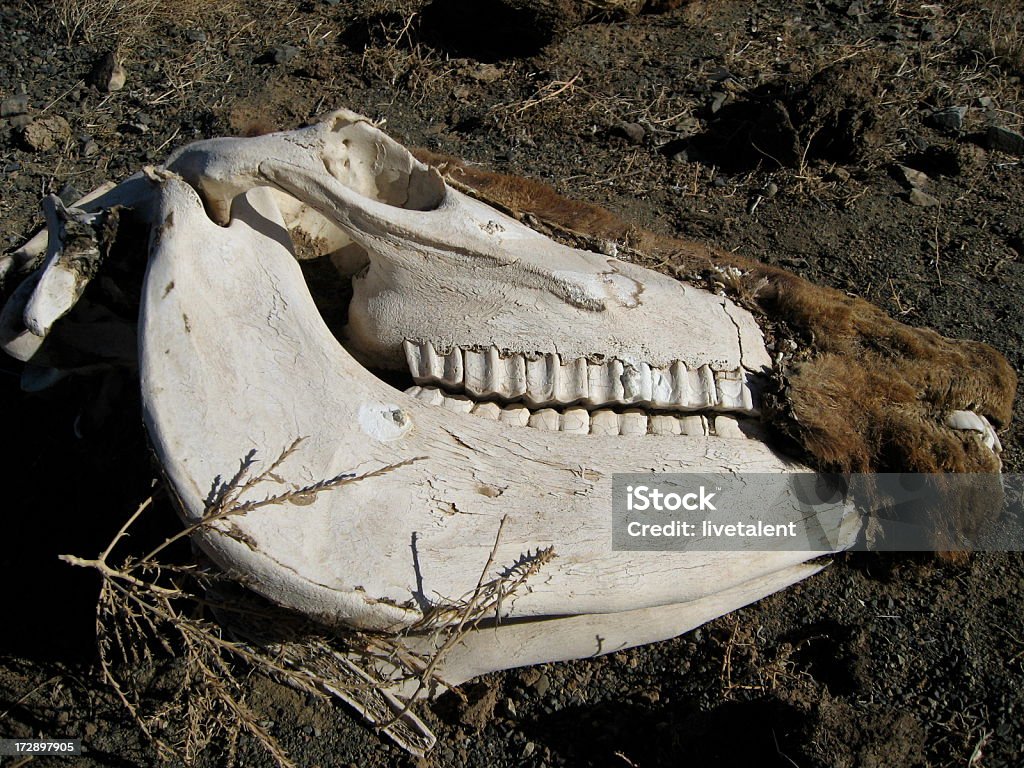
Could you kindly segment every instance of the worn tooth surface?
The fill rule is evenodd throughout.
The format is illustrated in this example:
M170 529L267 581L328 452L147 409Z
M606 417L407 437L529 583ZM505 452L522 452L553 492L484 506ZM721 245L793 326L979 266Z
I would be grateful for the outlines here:
M427 381L443 381L444 375L444 360L443 356L438 354L431 342L425 342L421 348L421 356L423 371L423 378Z
M547 431L558 431L560 426L560 420L558 412L553 409L547 408L531 413L528 423L531 428L532 427Z
M430 386L420 387L418 392L414 395L417 399L430 405L439 406L443 405L445 400L445 395L440 389Z
M459 413L470 413L475 404L474 401L465 396L460 394L454 395L445 395L442 406L447 409Z
M730 439L746 439L747 436L742 429L737 418L731 416L721 415L714 416L714 431L717 436Z
M593 435L601 435L606 436L619 435L619 423L618 414L610 410L599 410L590 413L590 433Z
M702 365L698 369L688 372L689 400L685 407L696 409L712 408L717 402L717 396L714 373L709 365Z
M502 359L504 381L502 390L499 394L509 399L522 397L527 391L527 385L526 362L524 356L520 354L515 354Z
M499 351L496 346L492 345L485 352L486 365L485 370L485 390L480 394L487 395L504 395L505 366Z
M466 391L474 395L480 396L487 392L487 354L483 351L464 349L462 353L463 359L463 372L464 380L463 385Z
M464 372L462 351L458 347L454 347L443 357L443 378L446 383L457 386L462 385Z
M595 405L623 402L623 386L622 382L623 368L622 362L616 359L598 363L588 363L588 402Z
M685 416L679 418L681 429L681 434L691 436L707 436L709 433L709 427L706 417L699 415Z
M585 435L590 433L590 416L588 411L581 407L572 407L567 409L561 414L560 425L560 431L572 434L580 434Z
M651 403L653 399L653 393L652 370L646 362L638 365L624 364L621 379L623 390L623 402L643 404Z
M542 405L555 401L556 390L559 376L560 362L557 354L549 353L535 359L526 361L526 370L527 386L526 399L533 404Z
M678 419L674 416L662 414L655 414L650 417L650 425L652 434L659 435L678 435L682 434L681 427Z
M403 342L403 349L411 376L416 380L422 379L423 374L423 369L421 349L421 345L407 340Z
M500 409L499 420L503 423L518 427L524 427L528 425L530 418L530 412L526 407L521 404L511 404Z
M681 361L674 361L670 367L671 383L672 388L669 402L665 404L681 408L685 407L689 404L690 396L690 374L685 364Z
M648 420L647 415L644 411L637 409L629 409L619 415L619 434L628 436L639 435L646 435L648 431Z
M499 420L501 412L501 408L497 403L491 402L481 402L474 405L471 411L473 415L490 420L495 421Z
M661 407L666 407L672 404L673 389L673 378L670 370L658 368L651 368L651 375L652 385L651 402L655 405Z
M749 391L744 396L745 388L743 379L745 375L741 368L730 371L718 371L714 373L715 383L717 394L717 408L729 410L749 410L751 406Z
M578 358L567 362L563 362L560 366L555 392L555 397L558 402L565 404L578 402L586 399L589 393L588 378L588 364L586 358Z

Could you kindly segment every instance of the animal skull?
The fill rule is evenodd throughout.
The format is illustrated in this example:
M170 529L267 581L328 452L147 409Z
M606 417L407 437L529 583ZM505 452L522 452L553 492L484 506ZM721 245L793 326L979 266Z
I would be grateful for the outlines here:
M127 205L150 224L152 237L139 321L139 365L146 423L154 448L190 522L202 519L211 485L251 450L270 457L301 435L308 439L278 472L297 487L348 472L362 474L399 464L397 469L318 496L308 504L263 507L225 526L202 529L198 543L216 562L272 601L328 624L396 632L413 626L437 599L471 594L492 549L498 567L549 545L558 555L528 587L501 606L503 623L473 632L448 657L441 677L452 684L500 668L594 655L671 637L817 572L819 552L612 552L609 514L612 474L627 472L806 472L808 468L771 448L758 424L762 389L773 362L752 313L728 298L603 254L567 247L456 189L363 117L341 110L311 128L253 138L201 141L179 150L156 173L140 174L64 212L51 205L46 234L25 245L4 267L44 264L10 299L0 320L4 349L20 359L59 364L61 318L78 299L91 275L71 258L61 230ZM311 243L353 279L347 336L340 344L313 303L295 256L297 243ZM994 452L998 440L988 419L965 408L949 413L957 429L978 431ZM431 642L413 633L403 641L416 650ZM394 381L409 377L405 392L386 383L374 371Z

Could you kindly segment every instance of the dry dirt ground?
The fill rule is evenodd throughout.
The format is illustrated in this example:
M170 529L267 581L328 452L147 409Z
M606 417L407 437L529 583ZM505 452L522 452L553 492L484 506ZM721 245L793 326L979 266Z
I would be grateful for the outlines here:
M39 226L38 199L48 191L70 198L106 179L120 179L191 139L295 127L341 105L383 121L397 139L549 182L565 193L603 204L649 228L713 242L869 299L906 322L993 344L1021 371L1024 324L1024 147L1014 143L1024 121L1024 16L1019 2L761 1L692 2L667 13L584 18L583 4L505 0L235 2L54 0L0 5L0 96L9 106L0 122L0 211L5 249ZM421 710L441 741L423 766L629 766L681 765L1014 767L1024 764L1024 558L1011 554L977 554L966 567L910 556L847 556L811 580L673 641L592 660L492 675L466 688L466 702L450 697ZM158 759L93 673L95 579L56 560L60 552L94 555L147 493L154 477L130 380L109 412L96 412L92 382L75 379L33 396L19 393L16 364L3 360L5 531L1 579L6 616L0 636L0 736L83 737L87 757L35 759L37 765L129 766L155 764ZM256 681L248 701L300 766L417 764L368 730L345 708L320 705L275 684ZM128 74L124 89L106 94L90 75L97 60L117 46ZM1022 471L1020 408L1003 440L1006 471ZM243 737L239 764L259 767L273 762ZM25 124L47 120L53 142L29 137ZM215 744L198 764L224 764ZM174 525L166 507L156 510L157 527ZM156 700L169 683L149 680Z

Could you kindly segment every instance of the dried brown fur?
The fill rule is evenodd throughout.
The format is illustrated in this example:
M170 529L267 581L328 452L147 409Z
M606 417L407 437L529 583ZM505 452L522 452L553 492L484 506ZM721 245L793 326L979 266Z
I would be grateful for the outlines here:
M906 326L865 300L808 281L792 273L702 244L673 238L639 229L599 206L566 199L543 183L487 171L455 159L422 150L416 156L442 170L454 182L525 220L564 234L581 233L593 239L615 242L684 278L732 267L742 270L741 284L729 286L775 336L786 335L798 340L799 352L779 363L775 390L766 397L766 419L803 452L805 460L822 470L844 472L998 472L999 460L974 434L948 429L942 418L952 410L973 410L1001 428L1010 422L1017 376L1004 357L985 343L947 339L932 330ZM937 521L938 539L942 546L954 546L961 536L978 528L969 508L951 512L949 521Z

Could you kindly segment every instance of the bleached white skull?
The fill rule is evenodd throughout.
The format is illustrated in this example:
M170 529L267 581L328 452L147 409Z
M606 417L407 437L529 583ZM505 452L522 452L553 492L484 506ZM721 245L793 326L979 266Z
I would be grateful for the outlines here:
M205 528L198 540L215 561L269 599L326 623L397 632L416 623L432 603L472 593L505 518L493 560L495 571L540 548L554 547L557 556L524 591L500 605L502 624L473 632L448 656L442 676L452 684L494 669L594 655L674 636L817 572L816 552L616 552L611 547L611 484L614 473L723 471L776 473L809 471L763 442L757 428L760 378L772 363L752 314L729 299L605 255L568 248L455 189L364 118L343 110L308 129L253 138L201 141L177 151L157 173L137 176L80 204L88 212L128 204L150 221L152 240L139 324L139 360L146 424L158 456L190 520L201 519L212 484L252 450L270 457L301 435L307 440L278 472L296 487L344 473L362 474L400 463L399 469L317 496L310 504L267 506L231 522L232 534ZM77 300L88 277L51 236L45 268L9 301L2 323L6 350L31 360L54 322ZM295 257L295 242L311 243L353 279L347 334L340 343L318 313ZM14 260L38 258L47 242L44 236L26 246ZM415 649L429 640L413 635L404 641ZM64 225L51 212L50 235Z

